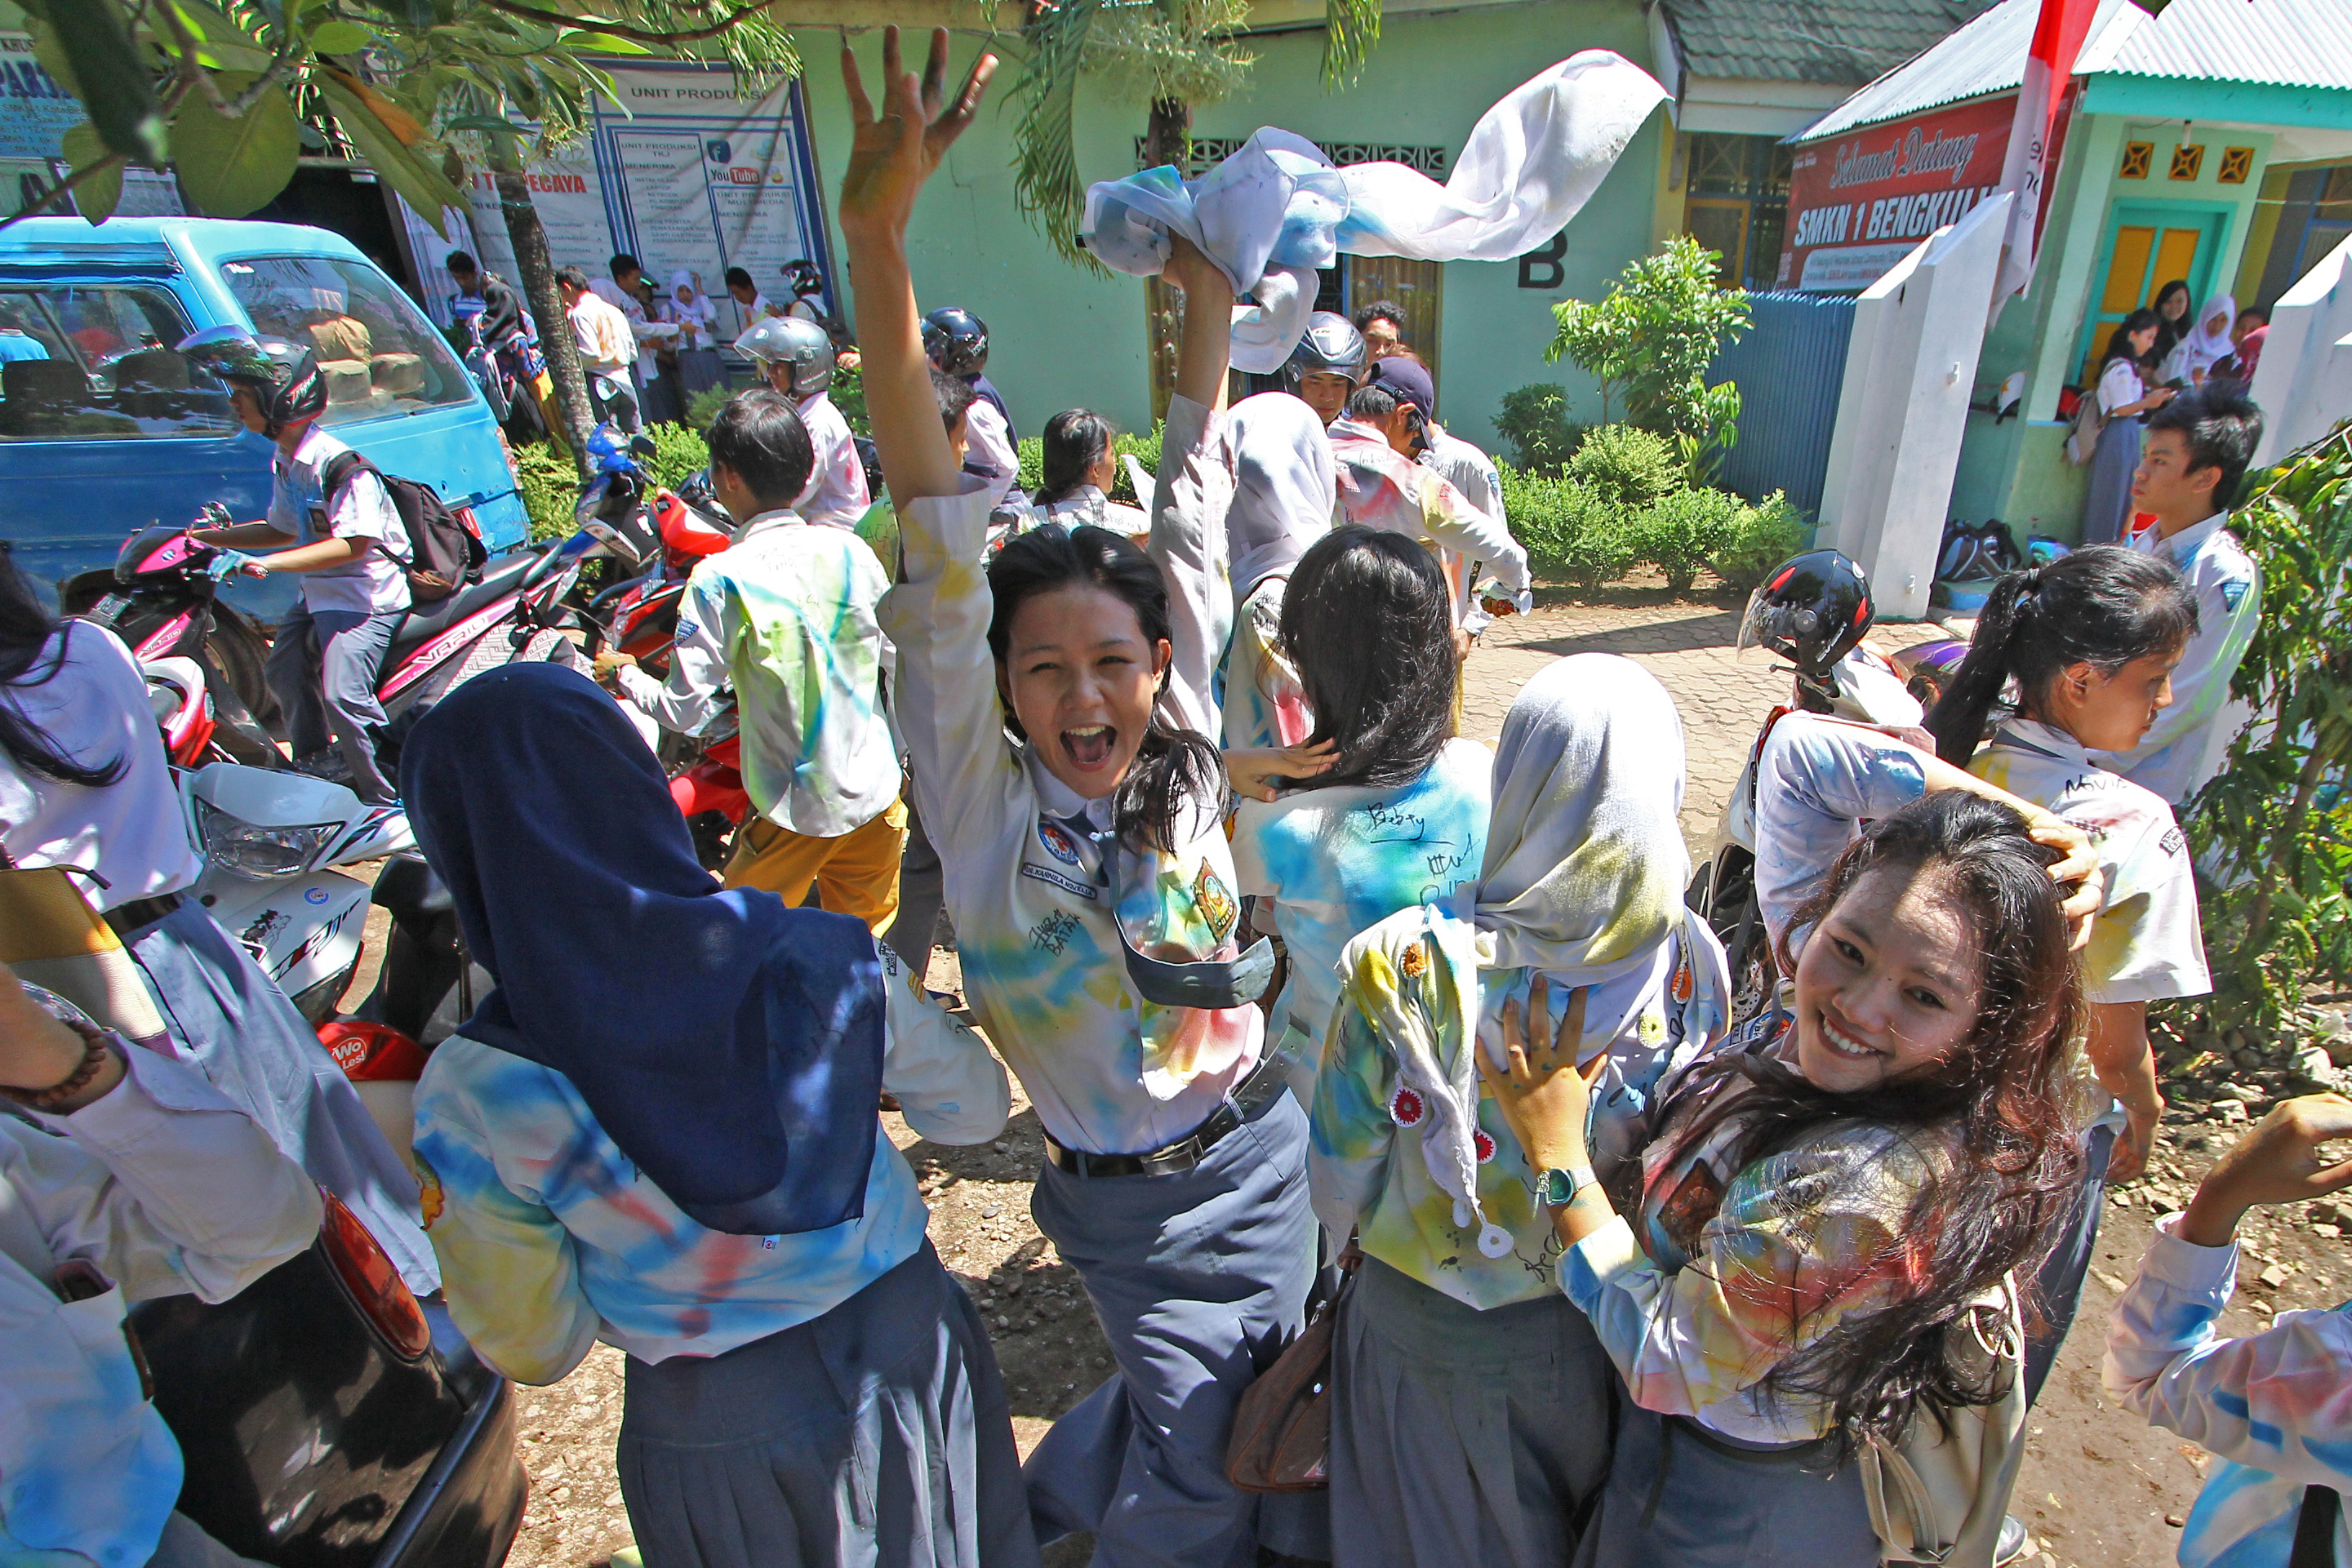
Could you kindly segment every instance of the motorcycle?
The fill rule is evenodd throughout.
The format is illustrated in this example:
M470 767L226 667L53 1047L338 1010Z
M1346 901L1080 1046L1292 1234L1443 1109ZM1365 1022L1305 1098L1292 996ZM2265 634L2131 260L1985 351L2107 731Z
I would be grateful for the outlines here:
M676 632L678 608L688 579L698 561L726 549L731 541L733 524L709 493L703 476L698 476L675 491L658 488L647 511L659 549L652 567L642 575L614 585L590 601L589 612L603 626L608 645L637 658L653 674L660 675Z
M191 839L205 861L205 871L191 892L198 903L250 953L314 1027L329 1015L356 970L362 944L370 884L335 867L415 847L404 813L394 808L369 806L342 786L301 774L218 761L179 776Z
M111 571L81 572L60 586L65 612L114 630L142 662L184 658L201 674L214 726L207 740L219 755L253 767L285 768L287 759L277 745L283 725L262 674L271 635L257 620L218 599L219 585L237 571L237 554L196 542L176 526L156 525L134 533L121 548ZM582 572L591 559L610 557L634 570L639 553L618 530L599 521L556 543L494 557L479 582L408 613L396 631L378 677L378 698L391 721L425 709L463 679L509 661L572 658L575 641L593 653L602 631L575 603Z

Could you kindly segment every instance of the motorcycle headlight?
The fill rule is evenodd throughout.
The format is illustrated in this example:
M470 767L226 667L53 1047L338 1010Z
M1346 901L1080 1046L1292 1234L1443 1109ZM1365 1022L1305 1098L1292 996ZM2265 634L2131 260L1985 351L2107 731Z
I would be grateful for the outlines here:
M253 824L201 800L196 802L197 827L204 852L210 862L241 875L263 879L294 876L305 872L319 851L341 826L341 822L286 827L270 827Z

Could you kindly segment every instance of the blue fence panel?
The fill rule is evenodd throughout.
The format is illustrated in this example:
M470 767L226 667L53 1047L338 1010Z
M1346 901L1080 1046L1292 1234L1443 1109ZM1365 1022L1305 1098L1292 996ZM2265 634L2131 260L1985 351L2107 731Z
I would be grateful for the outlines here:
M1853 297L1790 292L1751 293L1752 325L1743 340L1720 352L1706 374L1710 382L1729 380L1739 386L1743 404L1738 444L1723 457L1717 482L1753 501L1779 489L1808 515L1819 510L1856 304Z

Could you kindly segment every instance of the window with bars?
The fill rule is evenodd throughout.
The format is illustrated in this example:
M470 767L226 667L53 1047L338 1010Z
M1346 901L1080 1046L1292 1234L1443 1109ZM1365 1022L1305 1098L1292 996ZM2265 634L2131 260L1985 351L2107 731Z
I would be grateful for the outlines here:
M1724 285L1762 289L1772 287L1784 236L1793 151L1771 136L1695 131L1680 136L1677 154L1685 196L1684 231L1723 256L1719 276Z

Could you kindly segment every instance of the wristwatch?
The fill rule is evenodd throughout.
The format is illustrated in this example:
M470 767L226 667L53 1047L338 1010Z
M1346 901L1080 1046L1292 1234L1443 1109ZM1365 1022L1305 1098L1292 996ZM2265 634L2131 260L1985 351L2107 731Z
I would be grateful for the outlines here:
M1570 1167L1549 1167L1539 1174L1536 1190L1539 1201L1551 1207L1565 1207L1585 1187L1598 1185L1597 1178L1590 1164Z

